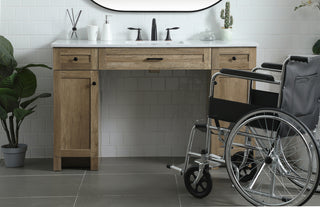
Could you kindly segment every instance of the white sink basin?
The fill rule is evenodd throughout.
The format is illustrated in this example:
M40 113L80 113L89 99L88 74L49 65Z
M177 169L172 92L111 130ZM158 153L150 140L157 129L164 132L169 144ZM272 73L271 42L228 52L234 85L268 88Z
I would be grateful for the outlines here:
M127 41L124 43L131 45L140 45L144 46L142 45L149 46L167 46L178 45L182 45L185 43L182 41Z

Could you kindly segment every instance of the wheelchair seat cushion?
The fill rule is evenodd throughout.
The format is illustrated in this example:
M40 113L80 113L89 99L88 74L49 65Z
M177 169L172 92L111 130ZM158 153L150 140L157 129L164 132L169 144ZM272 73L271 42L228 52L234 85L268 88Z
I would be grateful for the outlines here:
M239 76L245 78L251 78L260 80L273 81L274 81L274 77L271 75L264 74L252 72L241 70L225 69L221 69L220 72L224 74Z

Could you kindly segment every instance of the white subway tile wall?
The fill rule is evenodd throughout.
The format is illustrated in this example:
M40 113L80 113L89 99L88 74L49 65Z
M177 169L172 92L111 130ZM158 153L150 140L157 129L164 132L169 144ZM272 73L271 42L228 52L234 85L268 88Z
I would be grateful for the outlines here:
M205 119L207 94L208 72L202 71L162 71L158 73L150 73L146 71L103 71L100 76L101 86L101 155L105 157L138 156L184 156L189 133L194 119ZM89 0L0 0L0 35L6 36L14 45L16 58L20 65L31 63L44 63L52 66L52 50L49 45L56 39L66 39L71 28L66 9L74 8L75 11L83 10L78 26L80 38L86 39L85 27L89 24L96 24L102 26L105 14L112 15L111 20L113 36L115 40L133 40L137 37L135 32L126 30L130 26L143 28L142 35L143 40L150 39L151 27L151 19L156 17L158 27L159 39L165 39L165 27L178 26L182 29L172 32L172 39L177 40L199 39L199 34L207 29L213 30L219 39L222 22L219 16L223 3L204 11L193 13L122 13L106 10L97 6ZM301 0L231 0L231 13L235 20L233 39L258 42L259 46L257 59L259 65L262 61L277 62L282 62L288 54L310 54L313 43L320 38L320 28L318 24L320 12L315 9L302 9L294 13L293 9ZM21 141L29 145L27 157L52 157L53 151L53 98L38 101L38 107L35 114L26 119L21 130ZM48 69L34 69L38 77L38 92L53 92L53 73ZM4 132L0 130L0 144L6 143ZM197 149L202 144L198 142Z

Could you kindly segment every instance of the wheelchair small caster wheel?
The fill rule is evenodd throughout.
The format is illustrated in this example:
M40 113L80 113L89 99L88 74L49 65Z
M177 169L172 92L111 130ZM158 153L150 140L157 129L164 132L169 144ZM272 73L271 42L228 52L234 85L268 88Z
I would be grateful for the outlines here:
M211 192L212 188L212 180L210 175L208 165L204 170L203 175L200 179L198 183L199 184L194 185L193 183L196 179L199 172L199 166L197 165L192 165L192 166L188 168L184 174L184 180L185 186L189 193L195 197L198 198L203 198L205 197Z
M257 171L257 166L255 162L254 161L253 154L254 153L250 152L245 164L243 167L239 169L239 181L244 183L249 181L252 180ZM241 151L236 153L231 157L232 163L234 163L238 169L241 165L243 161L244 157L244 153L245 152Z

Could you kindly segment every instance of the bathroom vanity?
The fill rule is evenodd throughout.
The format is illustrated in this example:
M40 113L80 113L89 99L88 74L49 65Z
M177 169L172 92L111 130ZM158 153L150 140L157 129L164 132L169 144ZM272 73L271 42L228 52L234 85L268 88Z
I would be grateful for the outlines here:
M53 50L54 74L54 164L53 169L57 171L61 170L61 159L65 157L73 157L90 158L90 170L98 170L99 162L99 71L104 70L148 70L152 71L167 70L209 70L213 73L218 72L222 68L226 68L250 70L256 66L256 43L215 41L211 42L196 41L184 42L120 42L99 42L60 40L52 43ZM220 77L215 92L215 97L245 102L247 101L247 92L248 82L244 80L240 80L231 78ZM223 153L223 147L213 138L212 147L212 152L219 154Z

